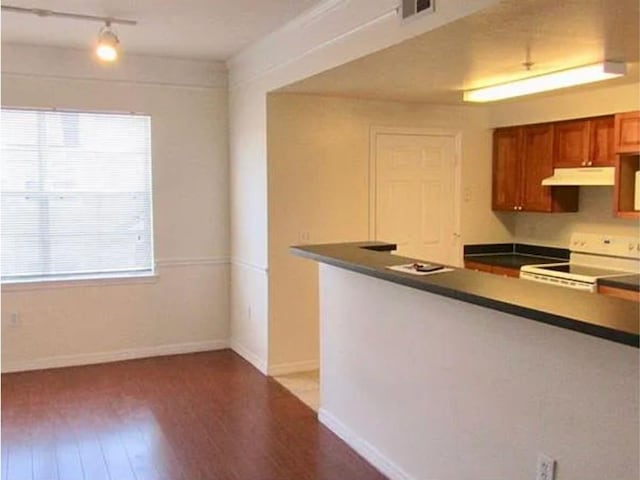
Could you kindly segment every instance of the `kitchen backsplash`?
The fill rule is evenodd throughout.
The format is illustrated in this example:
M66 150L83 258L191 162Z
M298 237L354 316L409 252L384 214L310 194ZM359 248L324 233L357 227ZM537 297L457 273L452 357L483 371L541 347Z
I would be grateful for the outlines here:
M515 213L515 242L527 243L563 247L568 247L572 232L584 232L626 236L640 236L640 223L636 220L627 220L613 217L612 206L613 187L581 187L579 211L574 213L541 214L535 213Z

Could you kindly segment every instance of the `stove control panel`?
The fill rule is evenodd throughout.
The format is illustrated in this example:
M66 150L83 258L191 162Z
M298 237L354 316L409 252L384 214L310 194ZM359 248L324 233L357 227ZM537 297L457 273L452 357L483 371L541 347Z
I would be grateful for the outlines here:
M640 238L636 237L627 237L606 235L602 234L580 233L574 233L571 237L569 249L573 252L576 252L640 260Z

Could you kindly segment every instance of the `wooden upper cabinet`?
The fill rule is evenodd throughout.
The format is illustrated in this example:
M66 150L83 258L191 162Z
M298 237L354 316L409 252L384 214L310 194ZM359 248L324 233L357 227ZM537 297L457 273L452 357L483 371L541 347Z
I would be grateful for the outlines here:
M615 116L615 149L616 153L636 153L640 152L640 112L636 111L617 114Z
M523 211L548 212L552 211L551 187L545 187L541 185L542 180L553 174L553 124L523 126L522 135L522 171L523 169L521 204Z
M590 142L589 156L590 166L611 166L615 165L615 156L614 133L615 117L611 115L607 116L594 118L590 120Z
M493 171L492 206L493 210L516 210L520 203L521 164L520 161L520 136L521 128L516 127L514 128L504 128L495 130L493 138Z
M554 146L553 151L553 167L577 167L586 166L590 158L590 124L589 120L573 120L571 121L559 122L554 125L555 131L553 141Z
M594 118L558 122L554 123L554 145L553 164L554 168L565 167L613 166L615 162L614 139L614 115Z
M578 187L546 187L541 184L543 179L553 174L553 138L554 124L545 124L516 127L502 128L494 130L493 153L493 176L492 209L499 211L562 212L578 211Z

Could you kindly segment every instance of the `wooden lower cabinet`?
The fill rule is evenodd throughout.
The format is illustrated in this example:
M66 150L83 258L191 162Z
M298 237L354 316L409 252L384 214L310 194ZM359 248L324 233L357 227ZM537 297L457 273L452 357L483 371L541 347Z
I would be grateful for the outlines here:
M492 269L491 265L486 264L477 262L469 261L465 261L464 264L466 269L467 269L484 272L488 273L492 273Z
M607 286L599 285L598 288L598 293L606 295L633 301L640 302L640 292Z
M492 273L499 275L517 278L519 278L520 270L511 268L496 266L492 266Z
M465 261L465 268L467 269L500 275L505 276L511 277L518 278L520 273L519 269L508 268L506 267L494 266L478 262L469 261Z

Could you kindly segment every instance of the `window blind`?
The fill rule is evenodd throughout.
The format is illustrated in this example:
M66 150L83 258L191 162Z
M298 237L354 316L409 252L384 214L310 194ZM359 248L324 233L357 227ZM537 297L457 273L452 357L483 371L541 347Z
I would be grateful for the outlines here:
M1 131L1 270L3 283L10 282L149 275L153 273L150 117L145 115L10 109L2 108L0 121Z

